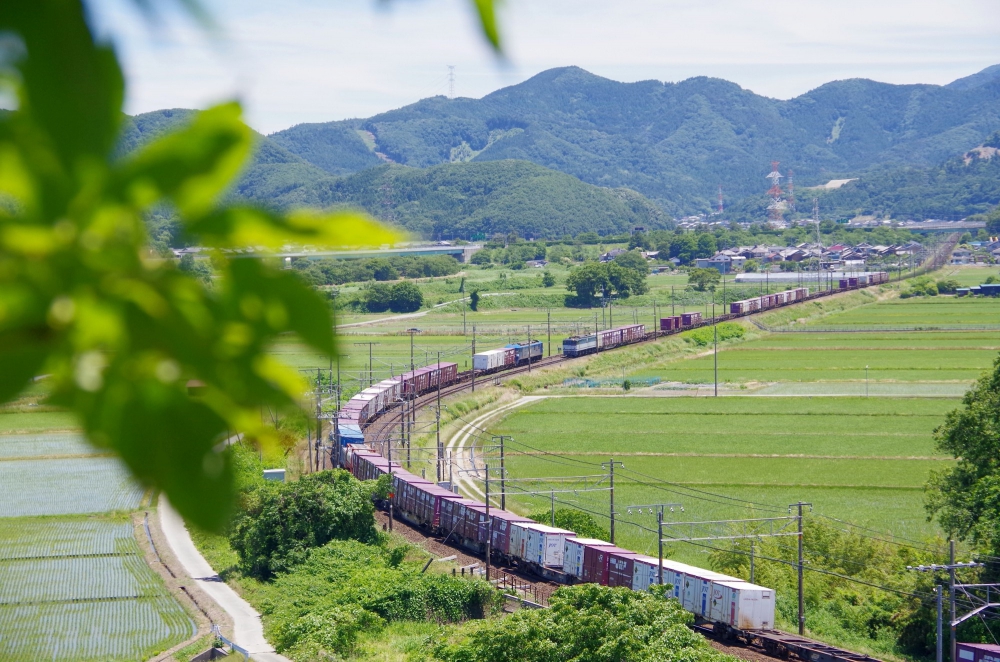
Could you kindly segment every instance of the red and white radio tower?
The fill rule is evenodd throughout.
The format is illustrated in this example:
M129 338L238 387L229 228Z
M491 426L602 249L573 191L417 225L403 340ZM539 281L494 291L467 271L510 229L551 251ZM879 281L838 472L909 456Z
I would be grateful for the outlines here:
M724 210L723 203L723 197L722 188L720 184L718 191L718 215L722 215Z
M783 220L783 214L785 207L785 203L783 197L783 191L780 185L780 179L783 177L778 170L779 161L772 161L772 171L765 177L771 181L771 187L768 191L768 195L771 199L771 203L767 206L769 222L777 222Z

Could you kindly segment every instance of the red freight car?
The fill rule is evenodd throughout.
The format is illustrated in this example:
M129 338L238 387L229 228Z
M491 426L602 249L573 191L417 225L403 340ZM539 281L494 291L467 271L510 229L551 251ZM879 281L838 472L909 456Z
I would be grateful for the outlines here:
M431 484L430 486L417 488L418 506L415 514L420 522L432 527L439 527L442 505L443 501L462 498L457 494L437 485Z
M682 326L690 326L701 322L702 318L702 313L698 312L688 312L683 314L682 312L681 319Z
M583 570L581 576L581 581L608 585L609 565L612 553L623 554L629 554L629 551L614 546L596 545L584 545Z
M671 331L680 328L681 322L681 316L670 316L665 318L660 318L660 331Z
M613 551L609 555L607 586L611 587L622 586L632 589L635 559L641 556L640 554L626 551Z

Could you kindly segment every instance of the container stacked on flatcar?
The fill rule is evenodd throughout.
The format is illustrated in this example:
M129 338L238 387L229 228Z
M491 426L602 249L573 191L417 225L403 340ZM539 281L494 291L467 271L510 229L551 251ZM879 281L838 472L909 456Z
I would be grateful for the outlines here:
M668 316L660 319L660 331L672 331L680 328L681 324L681 316Z
M516 353L513 348L500 348L480 352L473 355L473 367L476 371L487 372L493 372L514 365L516 360Z

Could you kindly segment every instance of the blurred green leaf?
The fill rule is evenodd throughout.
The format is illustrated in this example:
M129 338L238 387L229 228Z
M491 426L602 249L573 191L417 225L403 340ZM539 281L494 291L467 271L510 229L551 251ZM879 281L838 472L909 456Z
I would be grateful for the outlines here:
M277 336L291 332L326 356L334 352L333 323L327 303L293 275L258 257L230 257L234 249L283 246L290 243L351 247L395 242L399 235L365 216L351 213L278 212L222 202L252 148L251 131L242 123L238 104L225 104L196 115L188 125L157 140L128 160L116 161L110 155L121 117L122 79L112 50L93 41L79 0L16 0L0 5L0 29L21 36L27 53L18 63L18 111L0 114L0 190L16 202L0 214L0 400L10 400L41 371L51 372L52 402L73 410L91 442L117 452L143 484L164 490L183 517L207 529L222 530L232 502L232 476L220 446L235 432L267 444L276 434L261 422L260 410L297 407L308 385L299 375L267 353ZM217 248L217 280L208 286L164 260L151 257L143 218L153 205L172 204L192 240ZM187 391L189 379L202 383L196 395Z
M326 213L298 210L284 215L260 208L235 205L221 209L202 217L190 220L186 225L187 231L197 236L203 245L219 247L259 247L278 248L291 241L319 246L340 248L392 244L402 239L402 234L389 229L363 214L351 212L332 212Z
M491 45L495 51L500 52L502 48L495 8L496 4L495 0L471 0L479 18L482 31L484 36Z
M29 110L31 118L42 130L68 171L77 166L80 157L105 158L117 138L124 90L123 78L114 53L110 47L95 44L85 20L83 4L77 0L34 0L30 2L7 1L0 4L0 29L16 33L23 40L28 56L18 65L22 78L21 110Z
M117 173L123 194L142 207L162 198L169 198L183 215L199 216L211 209L220 195L239 173L250 153L252 145L252 131L240 120L241 110L237 103L229 103L198 113L190 124L153 142L127 161Z

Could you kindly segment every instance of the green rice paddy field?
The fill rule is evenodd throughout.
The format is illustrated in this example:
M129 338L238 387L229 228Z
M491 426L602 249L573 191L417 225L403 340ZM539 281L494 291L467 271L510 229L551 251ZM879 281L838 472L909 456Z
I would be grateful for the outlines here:
M140 507L145 490L136 484L120 461L87 444L78 432L70 432L76 424L71 416L28 404L39 391L34 386L20 402L0 414L0 659L13 662L41 660L143 660L195 634L195 624L143 558L126 511Z
M823 333L766 333L754 339L720 348L717 364L725 398L670 396L669 390L646 389L623 396L554 396L515 409L491 425L489 433L508 435L507 468L512 477L593 476L607 473L599 464L613 457L626 465L615 474L619 542L637 550L655 552L655 517L629 515L626 506L669 502L684 504L671 515L676 522L787 514L787 506L800 500L812 503L817 513L846 520L890 535L919 539L938 535L937 525L926 520L923 489L932 471L946 469L952 460L934 451L933 430L960 401L956 396L992 365L1000 348L1000 332L989 330L835 332L830 327L878 323L919 326L933 319L947 319L949 324L1000 324L1000 300L938 298L886 299L809 321ZM712 383L714 357L709 353L684 357L629 374L687 383ZM557 500L602 514L609 510L607 484L593 478L541 484L535 490L563 489ZM516 507L525 511L547 508L550 496L515 497ZM704 556L704 549L691 545L675 545L674 554L693 562ZM843 397L806 397L807 392L825 392ZM864 397L866 365L872 397ZM920 394L926 397L885 397L891 394ZM529 483L513 483L512 490L525 489Z

